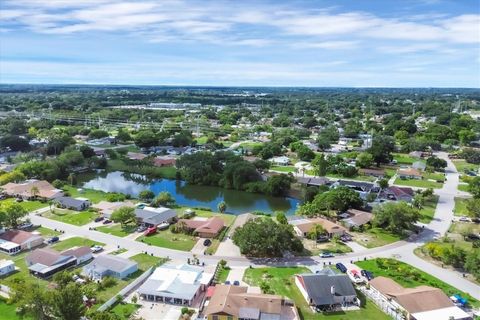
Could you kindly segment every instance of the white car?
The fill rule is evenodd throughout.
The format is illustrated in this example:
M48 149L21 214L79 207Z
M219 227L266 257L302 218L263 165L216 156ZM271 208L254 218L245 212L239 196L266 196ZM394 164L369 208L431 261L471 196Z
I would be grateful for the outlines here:
M103 247L99 245L96 245L91 248L91 249L93 253L97 253L103 250Z
M470 222L471 220L467 217L463 216L459 218L459 221L464 222Z
M362 276L361 275L360 271L359 271L355 269L351 269L350 271L349 269L347 273L352 282L359 284L360 283L364 283L365 281L364 277Z

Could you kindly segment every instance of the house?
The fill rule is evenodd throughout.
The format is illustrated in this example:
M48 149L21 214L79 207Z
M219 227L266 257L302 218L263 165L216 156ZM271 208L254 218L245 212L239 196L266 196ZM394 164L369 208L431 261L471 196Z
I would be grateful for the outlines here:
M422 172L425 171L426 167L426 163L421 161L417 161L412 164L412 168L418 170Z
M77 258L72 255L63 254L59 252L49 248L40 248L35 250L25 257L26 264L31 274L43 279L49 278L49 277L58 272L77 265Z
M141 298L148 301L153 301L179 305L191 306L194 302L208 287L214 276L213 274L204 272L204 268L200 267L183 264L176 266L166 265L156 268L150 277L141 285L137 291Z
M174 157L168 156L158 156L153 159L153 165L157 167L174 166L175 166L176 162L176 160Z
M413 151L409 153L409 156L413 158L422 158L423 156L423 152L421 151Z
M347 218L342 220L342 221L346 227L350 228L355 227L359 227L370 222L373 218L373 217L372 213L365 211L354 209L350 209L345 212L350 216Z
M75 198L64 196L55 199L54 201L59 207L80 211L87 209L91 204L90 200L85 198Z
M373 190L375 186L375 185L371 183L358 181L344 180L339 180L333 184L332 183L332 187L344 186L359 192L363 192L367 193Z
M116 210L122 207L135 207L135 203L134 203L130 201L116 202L100 201L99 203L91 205L93 209L94 208L98 210L100 214L104 216L106 218L110 218L112 213Z
M76 264L79 265L83 263L92 259L93 257L91 248L90 248L86 246L80 246L82 247L77 247L68 249L60 253L63 255L71 255L75 257L77 259Z
M192 232L200 237L205 238L212 238L216 237L219 233L225 226L224 220L218 217L212 217L206 220L186 219L180 219L178 223L180 224L184 224L186 228Z
M48 181L42 180L27 180L22 183L15 183L11 182L4 185L0 187L6 195L19 198L27 199L40 198L50 200L63 196L63 191L52 186Z
M400 179L414 179L421 180L422 178L422 174L419 170L412 168L408 168L404 169L400 169L397 171L397 175L398 175Z
M0 262L0 276L4 276L11 273L15 271L15 265L13 261L11 260L1 259Z
M401 201L410 202L413 200L414 196L414 191L413 189L408 187L403 187L391 186L381 191L381 196L390 200Z
M289 224L293 225L294 230L298 236L302 237L306 237L310 231L314 228L315 225L321 225L326 231L329 238L333 237L335 235L342 236L348 231L344 227L337 224L326 219L317 217L319 218L303 218L299 219L289 220Z
M177 219L177 214L176 210L171 209L163 207L156 208L147 206L142 209L140 208L135 208L135 214L137 218L137 222L143 224L148 227L152 227L157 226L163 223L171 223Z
M341 274L330 275L326 274L302 274L298 275L295 275L295 283L309 305L321 310L328 310L338 306L359 305L360 303L357 297L356 292L350 279L347 275Z
M208 288L212 293L204 313L208 320L238 319L261 320L259 319L274 320L296 320L300 318L293 303L278 295L274 295L255 293L249 293L248 288L243 286L221 285Z
M0 171L6 172L10 172L14 170L17 166L17 164L0 164Z
M137 160L139 161L144 159L148 156L142 153L131 152L127 152L127 153L126 157L131 160Z
M30 250L34 248L43 244L44 238L40 235L25 231L21 230L10 230L0 234L0 250L8 254L15 254L21 251L26 250Z
M358 170L359 174L367 176L371 176L377 178L383 178L385 175L385 170L381 169L374 169L366 168L362 168Z
M374 297L383 305L393 310L403 310L406 314L406 320L428 320L432 319L439 320L450 320L471 319L471 317L462 310L454 305L450 299L441 289L423 285L413 288L405 288L393 280L385 277L380 276L370 280L370 289Z
M105 277L109 276L121 279L125 278L138 270L138 264L131 260L108 254L97 256L94 260L87 265L83 267L82 273L94 280L100 280Z
M271 159L269 160L272 162L276 165L281 166L286 166L290 163L290 159L288 157L284 156L280 156L278 157L274 157Z
M328 179L329 178L321 177L297 177L297 182L300 184L306 185L307 187L312 186L316 186L329 185L333 182Z

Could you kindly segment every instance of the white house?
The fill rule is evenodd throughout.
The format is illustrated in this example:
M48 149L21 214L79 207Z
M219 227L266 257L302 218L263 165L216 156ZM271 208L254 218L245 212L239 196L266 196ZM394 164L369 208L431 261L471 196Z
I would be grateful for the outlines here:
M13 261L11 260L2 259L1 261L0 259L0 276L3 276L15 271L15 265Z
M289 164L290 163L290 159L288 157L284 156L279 156L277 157L273 157L270 161L274 163L276 165L285 166Z

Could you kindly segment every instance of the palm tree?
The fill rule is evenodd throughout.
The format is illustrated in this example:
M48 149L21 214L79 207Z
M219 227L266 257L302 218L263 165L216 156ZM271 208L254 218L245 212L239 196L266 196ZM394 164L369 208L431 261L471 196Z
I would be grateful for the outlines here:
M223 201L219 203L217 207L220 213L224 213L226 211L227 207L226 203Z
M39 190L37 186L32 186L31 190L30 190L32 197L32 198L36 199L39 194Z
M69 182L71 186L73 186L74 178L75 180L75 175L72 173L70 173L67 179L68 179Z

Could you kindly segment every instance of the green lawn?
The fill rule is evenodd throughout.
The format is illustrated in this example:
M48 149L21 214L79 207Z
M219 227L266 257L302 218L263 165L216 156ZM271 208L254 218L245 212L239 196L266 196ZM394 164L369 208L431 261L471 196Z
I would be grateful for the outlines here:
M74 225L81 226L91 222L98 216L96 212L90 211L83 211L79 212L71 210L61 209L54 209L53 212L48 211L42 214L44 217L58 221Z
M142 305L127 303L118 303L109 311L112 313L116 314L120 319L124 320L128 320L141 306Z
M356 262L357 265L363 269L371 271L376 276L384 276L394 280L403 286L410 288L425 285L436 287L441 289L449 296L459 293L464 297L468 297L468 301L475 306L480 306L480 302L458 289L408 264L392 259L380 258L382 259L376 259Z
M470 189L468 184L459 184L458 186L458 190L461 191L465 192L470 193Z
M298 170L293 166L273 166L269 169L275 171L285 172L289 173L290 172L295 172Z
M96 227L96 230L105 233L114 235L120 237L124 237L131 234L132 233L136 230L136 226L132 225L130 225L123 227L119 224L115 224L115 225L108 226L104 226Z
M466 203L467 199L456 197L455 198L454 216L466 216L468 212L467 213Z
M173 249L177 250L186 251L190 251L198 240L193 236L180 233L174 233L169 229L166 230L162 230L153 235L147 236L140 236L137 240L151 245Z
M228 275L230 272L230 268L221 268L221 266L218 272L216 282L221 284L225 283L226 279L227 279Z
M380 228L371 228L366 231L361 233L357 232L353 233L355 235L354 240L360 244L368 248L373 248L386 245L403 239L399 235L393 234L386 231Z
M109 253L112 255L118 255L128 251L127 249L121 248L119 249L118 249L112 252Z
M445 180L445 174L436 172L431 172L433 173L428 172L424 172L423 175L424 179L429 179L437 181L441 181L444 182Z
M453 162L456 168L459 173L464 173L466 169L467 170L471 170L479 172L478 171L478 170L480 167L480 165L468 163L463 159L454 159Z
M420 211L421 217L419 222L428 223L432 221L434 216L436 207L438 202L438 198L440 198L436 195L434 195L431 199L427 199L423 207Z
M245 149L252 149L257 146L261 146L264 144L261 142L245 142L240 144L240 147L243 147Z
M0 260L3 259L12 260L17 268L20 269L15 272L10 274L5 277L0 277L0 283L10 286L17 281L24 280L28 277L30 277L26 264L25 259L26 255L30 252L22 252L22 253L11 256L0 252Z
M37 210L48 206L48 203L44 202L36 201L29 201L25 200L17 203L29 212ZM15 198L8 198L6 199L0 200L0 205L15 202Z
M312 312L304 298L297 287L293 275L303 273L311 273L306 267L296 267L280 268L262 268L246 269L243 280L247 283L254 286L258 286L264 281L269 285L272 291L276 294L288 297L295 302L301 318L305 320L328 319L333 319L337 320L344 319L346 320L351 319L373 320L382 319L389 319L389 317L381 311L371 302L367 300L361 295L359 296L361 300L366 302L359 311L338 312L328 314L316 313Z
M359 181L363 181L372 182L376 180L376 178L371 176L362 175L358 175L353 177L345 177L339 174L335 174L329 173L326 176L326 177L331 178L341 179Z
M86 238L78 237L73 237L63 240L62 240L57 243L52 245L52 248L58 251L62 251L73 247L84 246L90 247L95 245L99 245L103 246L106 244L98 242Z
M409 156L408 154L404 154L396 153L394 154L393 155L393 159L397 161L398 164L405 164L410 165L418 161L423 161L417 158Z
M394 182L395 185L409 186L413 187L426 188L432 188L436 189L441 188L443 187L443 183L440 183L423 179L422 180L412 179L408 179L402 180L404 179L397 178Z
M129 258L129 259L138 263L138 268L144 271L153 266L157 266L161 265L167 261L167 259L165 258L161 258L154 256L149 255L144 253L140 253Z
M81 197L89 199L92 203L97 203L103 200L106 200L106 193L102 191L91 189L87 189L81 188L80 192L77 187L74 187L66 185L63 188L64 191L68 192L69 195L74 198Z
M208 137L206 136L202 136L200 137L199 137L195 139L198 145L202 145L207 143L208 139Z
M179 216L182 216L185 212L185 211L189 209L195 211L196 216L199 217L205 217L209 218L215 216L222 218L225 222L225 225L228 226L233 223L233 222L236 218L236 216L232 214L222 214L210 211L211 210L205 210L196 208L180 207L182 208L177 208L176 210Z
M119 159L113 159L108 161L107 167L108 171L120 171L134 173L143 174L149 176L153 176L158 178L175 179L177 171L175 167L165 167L145 166L140 167L138 166L133 166L126 164L123 160Z
M16 314L16 305L14 304L7 304L7 302L2 298L0 298L0 319L11 320L17 320L24 319L22 320L32 319L28 317L21 317Z
M57 231L55 231L51 229L43 227L36 227L36 228L31 231L34 231L39 232L42 236L47 237L47 238L60 235L61 233Z

